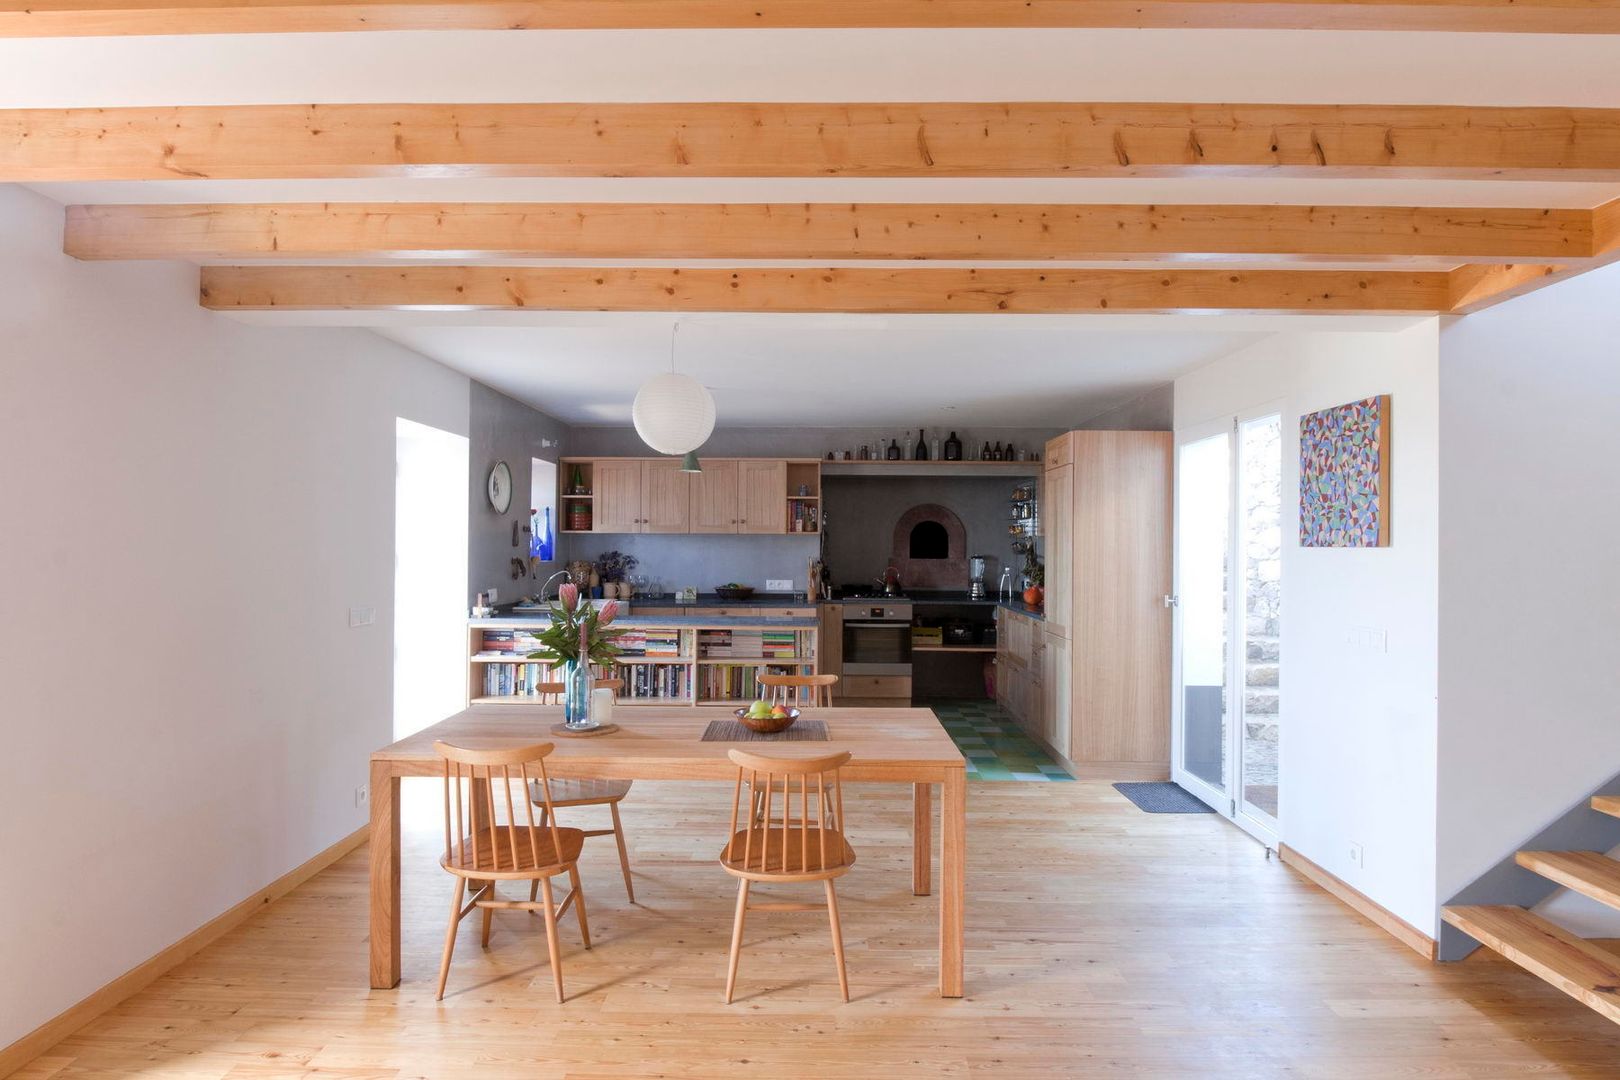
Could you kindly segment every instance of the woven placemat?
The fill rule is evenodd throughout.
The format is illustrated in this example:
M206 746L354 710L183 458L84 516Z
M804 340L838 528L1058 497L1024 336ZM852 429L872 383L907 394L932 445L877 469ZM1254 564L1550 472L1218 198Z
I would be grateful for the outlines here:
M756 732L736 719L710 721L701 737L701 741L747 742L762 741L828 741L826 722L819 720L799 720L784 731L773 733Z

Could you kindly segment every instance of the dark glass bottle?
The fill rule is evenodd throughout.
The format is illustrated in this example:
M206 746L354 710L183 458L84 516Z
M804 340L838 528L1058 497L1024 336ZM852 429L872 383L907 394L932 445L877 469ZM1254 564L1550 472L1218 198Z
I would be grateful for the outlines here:
M991 460L998 461L1004 460L1001 444L998 439L991 453Z
M987 440L983 445L980 455L980 460L992 460L992 454L990 444Z
M962 443L953 430L943 445L942 460L951 461L960 461L962 454Z
M1005 446L1002 455L1003 461L1016 461L1017 457L1012 443L1009 441Z
M887 450L886 455L887 460L896 461L901 459L901 451L898 445L897 440L891 439L891 443Z
M929 460L930 454L929 448L925 439L925 429L919 428L919 437L915 449L914 460L924 461Z

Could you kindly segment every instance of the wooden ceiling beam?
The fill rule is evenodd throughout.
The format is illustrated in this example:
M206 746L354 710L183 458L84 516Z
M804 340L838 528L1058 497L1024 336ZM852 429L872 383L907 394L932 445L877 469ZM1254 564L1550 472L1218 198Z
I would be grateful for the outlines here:
M346 267L342 266L220 266L201 269L201 303L214 310L538 310L844 313L1012 313L1023 314L1231 312L1435 313L1449 303L1446 273L1307 271L941 269L675 269L535 268L488 266Z
M1529 293L1605 265L1620 261L1620 200L1614 200L1592 210L1593 234L1593 258L1574 264L1525 264L1459 267L1448 273L1449 314L1468 314Z
M90 36L94 35L417 30L841 28L1173 28L1379 30L1594 34L1620 33L1620 3L1615 0L303 0L0 0L0 36Z
M1595 248L1591 210L1378 207L941 204L445 204L339 203L323 204L90 205L68 207L64 251L81 259L515 258L1085 260L1152 258L1167 260L1260 256L1306 259L1423 257L1488 262L1590 258Z
M739 103L543 104L375 104L202 106L0 110L0 182L233 178L248 179L410 176L848 176L852 177L1269 176L1496 179L1620 180L1620 109L1521 107L1075 103Z

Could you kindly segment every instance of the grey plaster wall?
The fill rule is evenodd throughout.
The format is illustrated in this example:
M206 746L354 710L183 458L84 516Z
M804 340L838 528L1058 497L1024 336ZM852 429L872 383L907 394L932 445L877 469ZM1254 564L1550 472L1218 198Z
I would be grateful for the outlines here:
M540 582L532 580L513 581L509 569L512 557L527 558L527 545L515 549L511 543L512 522L527 523L533 457L553 459L565 453L569 428L557 420L480 383L471 382L469 442L470 500L469 504L468 597L496 586L502 602L535 590ZM500 515L493 509L487 495L487 479L496 462L505 460L512 471L514 495L508 512ZM541 581L567 557L565 538L558 538L558 560L538 571Z
M806 589L808 562L818 552L819 540L815 535L751 536L605 534L570 536L569 557L593 559L605 550L616 549L635 556L640 561L634 573L645 576L657 591L668 592L690 585L705 593L733 581L765 590L767 578L793 580L793 592Z

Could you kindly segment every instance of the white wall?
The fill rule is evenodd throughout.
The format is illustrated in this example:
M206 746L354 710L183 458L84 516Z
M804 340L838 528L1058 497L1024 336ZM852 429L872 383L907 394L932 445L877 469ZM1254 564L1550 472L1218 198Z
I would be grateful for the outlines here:
M197 307L195 270L175 264L83 264L60 255L61 208L19 187L0 188L0 569L0 716L7 742L0 760L0 848L13 863L0 877L0 1045L6 1045L365 823L352 792L367 781L367 753L390 740L395 416L466 434L469 380L366 331L250 328ZM350 630L349 605L375 606L376 624Z
M1281 402L1284 435L1281 681L1280 840L1422 930L1435 932L1437 575L1438 545L1438 431L1437 322L1429 319L1401 332L1288 334L1270 338L1176 380L1176 430L1276 400ZM1298 544L1298 419L1304 413L1384 392L1392 396L1393 544L1385 549L1301 549ZM1386 630L1387 653L1352 647L1345 638L1354 627ZM1351 843L1364 845L1365 868L1349 861Z
M1442 902L1620 770L1620 460L1615 450L1620 410L1620 266L1612 266L1449 323L1440 334L1442 512L1440 786L1438 893ZM1572 897L1555 902L1548 914L1583 934L1620 937L1620 918L1610 909Z

